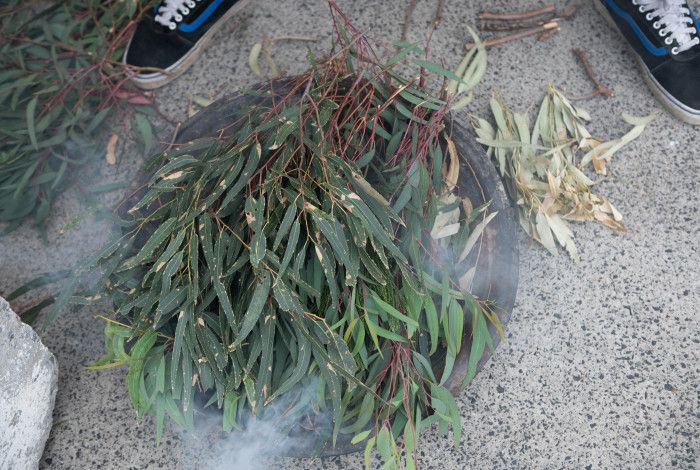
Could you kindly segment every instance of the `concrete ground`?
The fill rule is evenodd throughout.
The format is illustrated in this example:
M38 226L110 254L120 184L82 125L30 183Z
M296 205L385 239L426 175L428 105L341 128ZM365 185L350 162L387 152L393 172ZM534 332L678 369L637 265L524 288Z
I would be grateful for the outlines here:
M595 224L575 225L582 261L577 266L564 255L553 257L521 235L520 287L506 342L459 400L465 430L459 446L431 431L425 437L421 449L421 469L497 468L700 468L700 159L700 131L662 113L637 141L617 154L612 165L613 175L600 186L625 216L629 232L621 236ZM92 373L84 367L103 353L101 322L93 317L102 310L95 308L62 317L40 334L59 361L60 377L53 429L41 464L47 468L185 468L193 466L191 456L207 446L171 430L156 447L152 421L136 422L126 394L123 369ZM591 131L603 137L616 137L627 129L620 112L645 115L659 107L641 79L634 60L622 41L586 2L573 21L563 24L561 32L543 43L530 39L489 50L489 68L470 111L484 115L491 89L500 89L510 105L522 110L539 103L548 82L564 87L570 96L584 96L592 86L571 54L572 47L584 48L601 79L616 91L613 99L598 97L581 104L592 114ZM177 121L185 118L189 94L215 97L255 81L246 63L250 48L265 35L316 35L320 40L310 46L319 52L328 46L331 30L324 0L260 0L219 33L194 69L155 94L162 111ZM61 198L49 227L49 245L44 244L29 223L0 240L0 295L7 293L36 274L66 266L98 246L106 238L108 224L89 217L91 210L80 191L72 190ZM467 30L486 1L445 0L444 20L432 40L432 57L454 67L468 36ZM344 0L338 2L360 27L384 42L398 38L407 0ZM121 149L120 166L92 168L82 179L88 182L128 180L143 158L129 145ZM360 468L362 456L352 455L324 460L277 460L263 464L272 468L315 469ZM279 42L274 51L275 60L288 74L303 70L305 61L305 45ZM419 0L409 31L409 40L423 44L436 1ZM497 0L488 2L490 10L513 10L536 7L542 2Z

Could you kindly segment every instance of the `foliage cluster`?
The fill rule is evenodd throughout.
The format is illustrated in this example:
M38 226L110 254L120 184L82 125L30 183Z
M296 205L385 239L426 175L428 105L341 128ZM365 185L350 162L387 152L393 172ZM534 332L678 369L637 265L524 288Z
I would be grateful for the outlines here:
M585 174L586 167L592 166L596 173L604 175L608 172L607 165L618 150L639 136L655 116L637 117L623 114L624 120L633 127L620 138L606 141L593 137L586 127L591 118L587 111L575 105L557 87L549 86L531 129L527 114L512 111L498 95L494 96L490 103L495 125L484 119L472 115L472 124L480 142L486 146L504 181L510 197L517 204L520 226L552 254L558 254L557 244L565 249L573 260L580 260L569 221L596 221L614 230L625 231L622 215L607 198L594 191L596 182Z
M141 7L149 3L135 0L119 0L59 1L41 7L35 2L12 0L0 6L0 134L0 223L5 222L8 231L32 215L39 226L43 225L58 194L71 184L75 170L104 155L99 131L112 116L131 117L145 148L153 141L153 132L147 116L153 114L150 97L128 87L129 73L120 60Z
M454 397L445 386L461 348L472 348L465 385L475 374L477 361L491 342L488 323L501 327L491 305L469 293L469 280L482 229L493 216L487 206L475 208L457 194L460 160L444 126L447 111L466 104L486 65L483 46L471 50L454 73L419 57L425 53L413 44L397 43L398 53L382 62L371 44L330 1L338 39L330 55L312 59L310 70L288 81L246 92L254 104L232 117L221 138L198 141L159 152L150 161L152 172L117 237L79 266L54 306L54 313L70 302L90 302L108 294L116 304L105 330L107 353L94 368L128 365L127 386L137 414L153 413L160 437L167 417L187 428L196 423L196 397L222 409L224 430L241 428L251 416L271 418L282 428L297 432L300 422L330 422L314 431L334 445L340 435L365 444L367 457L375 447L388 468L415 468L419 432L434 422L460 442L460 416ZM98 267L103 275L87 298L75 295L81 274ZM408 80L394 71L400 63L421 71ZM273 404L284 395L293 403L276 417ZM429 78L439 78L440 94L428 92Z

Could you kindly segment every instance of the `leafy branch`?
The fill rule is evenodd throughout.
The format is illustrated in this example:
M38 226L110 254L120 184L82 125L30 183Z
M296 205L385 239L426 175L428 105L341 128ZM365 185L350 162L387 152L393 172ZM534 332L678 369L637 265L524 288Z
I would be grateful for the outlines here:
M78 266L48 316L79 299L110 296L116 308L104 329L108 353L93 365L98 369L127 364L127 387L137 415L154 414L159 438L167 417L186 428L195 425L195 396L221 409L224 430L240 429L251 416L271 418L286 432L310 431L334 445L342 438L365 444L366 456L376 449L388 468L416 468L419 435L434 422L460 440L461 422L455 399L445 386L461 349L471 348L466 384L474 377L477 361L492 341L486 324L500 325L487 300L476 298L470 291L483 230L495 214L458 195L460 157L443 124L448 111L466 105L486 66L483 46L470 51L454 72L423 59L424 50L400 41L395 55L382 61L369 40L330 2L336 37L335 48L299 76L269 84L240 95L241 110L226 123L219 138L172 145L151 158L151 176L123 212L125 219L113 241ZM98 267L101 279L90 293L77 294L78 278ZM407 80L396 71L400 64L416 68L420 74ZM283 397L292 403L277 415L274 405ZM437 93L429 91L430 79L442 85Z
M137 0L115 1L57 2L39 11L13 0L2 12L0 43L0 102L3 106L3 131L0 135L0 222L7 222L6 232L33 215L38 225L42 227L58 194L71 185L73 171L93 160L95 155L103 155L99 148L103 127L114 116L119 123L132 114L146 148L152 139L152 128L145 116L153 113L151 96L128 87L129 71L120 63L124 48L140 12Z

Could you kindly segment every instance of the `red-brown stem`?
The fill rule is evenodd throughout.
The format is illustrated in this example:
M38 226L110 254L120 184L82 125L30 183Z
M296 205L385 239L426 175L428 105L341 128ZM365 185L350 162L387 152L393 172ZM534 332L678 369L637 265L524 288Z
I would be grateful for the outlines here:
M582 49L575 49L577 48L571 50L583 66L587 75L596 88L591 94L586 97L580 98L578 99L588 99L598 95L609 97L615 96L613 90L603 85L598 79L593 70L592 66L585 53Z
M404 15L404 18L402 26L400 38L402 41L406 40L408 27L410 23L411 18L417 4L417 0L411 0L406 8Z
M555 5L548 5L541 8L521 12L511 13L498 13L486 11L479 14L479 19L484 20L500 20L504 21L515 20L519 20L532 18L555 12L556 10Z
M487 40L483 42L484 46L491 47L527 37L545 32L549 30L558 28L559 26L557 22L550 22L543 25L511 34L492 39ZM465 45L465 49L470 50L477 45L473 43Z

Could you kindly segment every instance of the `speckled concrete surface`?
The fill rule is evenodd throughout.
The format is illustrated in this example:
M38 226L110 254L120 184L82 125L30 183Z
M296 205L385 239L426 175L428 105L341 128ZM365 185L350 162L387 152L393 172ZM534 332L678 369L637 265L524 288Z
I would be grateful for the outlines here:
M505 344L459 401L466 431L458 448L432 432L425 437L421 458L422 468L700 468L700 186L700 130L678 122L663 112L645 134L615 157L612 177L600 187L626 216L629 232L621 236L594 225L578 225L576 231L583 262L576 266L563 256L553 258L521 236L521 286ZM84 367L102 352L101 324L93 317L100 310L96 308L62 318L42 334L62 369L52 432L42 461L45 468L187 468L183 438L171 431L160 446L154 446L152 422L136 423L128 403L121 370L93 373ZM617 92L613 99L596 98L584 103L594 119L591 129L603 136L617 136L627 128L620 118L621 111L644 115L657 108L623 43L586 3L574 20L564 25L560 34L542 44L529 40L491 50L489 70L479 90L484 94L470 109L484 115L489 90L497 87L512 106L524 109L538 102L548 82L565 87L571 97L586 95L591 86L571 55L571 47L584 47L601 78ZM246 64L249 48L265 34L313 34L325 40L331 33L323 0L263 0L217 34L216 44L205 53L197 67L156 94L162 110L176 119L184 118L188 93L217 96L253 81ZM106 225L86 218L72 233L60 234L61 228L87 211L76 190L63 196L49 230L50 245L45 247L29 225L0 240L0 296L40 271L56 269L89 251L104 239ZM433 57L454 65L482 1L446 0L444 20L431 45ZM345 0L340 3L361 28L386 41L398 38L405 0ZM323 460L278 460L264 464L273 468L306 469L344 469L361 467L359 455ZM291 74L304 68L305 44L278 44L273 55L280 65ZM409 39L422 43L436 2L421 0L415 12ZM119 179L132 174L140 157L126 148L120 168L99 169L99 179ZM540 6L540 2L498 0L487 3L495 10ZM310 47L320 51L326 43L322 40Z

